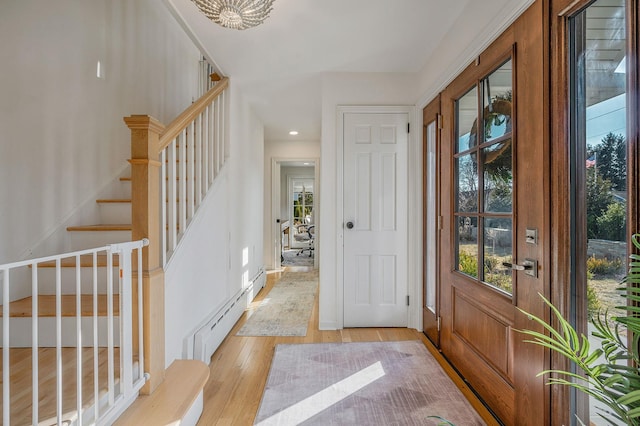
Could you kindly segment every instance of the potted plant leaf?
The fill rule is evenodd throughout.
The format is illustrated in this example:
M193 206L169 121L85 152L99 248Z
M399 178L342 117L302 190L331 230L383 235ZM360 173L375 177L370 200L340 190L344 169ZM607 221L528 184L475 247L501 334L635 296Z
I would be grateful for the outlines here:
M539 375L551 375L548 384L569 386L592 397L603 406L598 414L611 425L617 425L621 422L628 425L640 425L640 358L639 354L640 332L640 255L631 253L628 272L618 289L627 302L625 306L619 306L625 314L613 317L606 312L595 315L590 320L596 330L591 334L599 340L599 347L592 347L587 336L578 333L575 329L548 300L541 296L552 312L558 324L557 329L538 317L521 310L525 314L543 327L546 333L529 330L520 330L530 338L526 341L547 348L561 355L575 364L576 372L555 369L543 371ZM640 251L640 234L634 234L631 239L634 246Z

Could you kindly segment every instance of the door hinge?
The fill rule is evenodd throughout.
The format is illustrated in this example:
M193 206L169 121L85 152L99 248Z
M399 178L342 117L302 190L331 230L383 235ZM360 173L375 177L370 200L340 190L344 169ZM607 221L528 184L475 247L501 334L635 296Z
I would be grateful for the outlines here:
M406 302L407 306L410 306L410 297L408 294L406 297Z
M441 330L441 318L439 315L437 318L437 331L440 332Z
M437 228L438 230L442 230L442 216L438 216L437 223Z
M410 133L410 123L407 123L407 133Z
M442 129L443 125L442 115L439 112L436 116L437 126L438 129Z

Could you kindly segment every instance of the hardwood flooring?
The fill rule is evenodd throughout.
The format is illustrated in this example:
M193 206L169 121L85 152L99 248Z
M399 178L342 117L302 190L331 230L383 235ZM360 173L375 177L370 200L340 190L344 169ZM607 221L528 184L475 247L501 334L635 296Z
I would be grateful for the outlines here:
M31 296L11 302L9 306L9 316L12 317L32 318L32 297ZM38 317L55 317L57 312L55 295L38 295ZM77 299L75 295L61 295L61 317L75 317ZM81 304L81 316L92 316L94 299L93 295L88 295L84 294L80 296ZM107 317L108 307L108 296L103 294L97 295L98 316L103 317ZM113 294L113 315L118 317L120 304L118 294ZM3 312L3 306L0 306L0 317Z
M204 408L198 426L223 425L252 425L258 410L274 351L275 345L282 343L306 343L384 341L421 340L438 361L485 421L490 425L498 424L487 410L422 333L412 329L402 328L364 328L323 331L318 330L318 300L317 295L307 334L303 337L247 337L234 335L247 319L246 312L241 318L211 358L209 379L204 389ZM253 305L258 305L280 277L281 273L268 274L267 283L255 299ZM296 268L298 272L306 268Z
M11 425L32 425L32 349L12 348L10 354ZM39 420L42 422L56 417L56 348L39 348L38 352L39 370ZM76 410L77 403L76 396L76 358L77 352L76 348L62 348L62 404L65 417L73 416ZM87 407L93 405L94 387L94 357L92 348L82 348L83 359L82 366L83 406ZM98 348L98 387L102 393L107 389L108 354L106 348ZM114 348L114 374L119 377L119 348ZM0 368L0 387L2 383L2 372ZM2 402L0 398L0 413L2 413ZM2 354L0 350L0 366L2 359ZM54 420L45 424L54 424Z

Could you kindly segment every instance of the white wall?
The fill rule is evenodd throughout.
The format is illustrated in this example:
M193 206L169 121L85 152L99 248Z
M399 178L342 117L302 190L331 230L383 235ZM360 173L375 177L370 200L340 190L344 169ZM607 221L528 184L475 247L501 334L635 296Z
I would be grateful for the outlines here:
M444 37L418 74L416 90L421 96L417 104L422 109L474 60L494 40L519 16L532 4L535 0L524 0L515 2L510 0L484 0L482 1L471 1L467 3L465 11L452 26L450 30ZM501 11L496 15L495 10Z
M263 266L263 229L262 220L264 209L264 186L263 182L264 166L264 128L262 124L252 111L242 94L232 88L231 95L231 112L230 135L231 146L230 169L230 198L229 213L231 217L230 225L231 245L232 282L239 283L244 286L251 277Z
M272 195L272 172L273 160L278 160L287 161L308 159L311 160L319 160L320 156L320 141L315 140L309 141L271 141L265 141L264 148L264 213L263 217L264 241L264 263L267 269L274 269L274 247L277 241L280 236L280 232L276 233L275 219L272 214L274 193ZM320 203L319 197L316 197L316 203ZM281 196L286 197L286 190Z
M263 214L263 126L253 113L237 88L231 80L229 130L230 156L182 240L178 252L166 267L165 284L165 328L166 366L170 365L174 360L186 357L190 354L193 334L236 294L245 288L263 265L263 234L261 218Z
M64 235L64 226L72 218L93 219L95 199L125 169L130 153L130 133L122 118L134 114L149 114L167 124L188 106L197 95L200 53L162 2L151 0L95 0L84 2L61 0L55 2L25 1L0 3L0 62L2 66L0 92L0 263L63 247L65 242L51 236ZM180 255L172 259L166 270L166 365L183 356L183 341L194 328L247 284L263 264L263 154L263 128L232 81L229 99L230 111L227 124L230 152L228 161L180 244ZM102 63L105 78L96 78L97 61Z
M121 118L133 114L151 114L166 124L190 104L197 91L199 52L162 2L151 0L128 0L56 1L23 0L0 2L0 61L2 68L0 86L0 232L0 264L65 248L61 240L42 249L42 243L75 215L87 221L94 219L95 208L88 214L78 214L79 206L95 207L95 196L127 166L130 133ZM96 78L97 61L102 63L105 78Z
M323 76L322 101L322 127L320 181L320 195L322 202L320 206L319 237L322 241L319 254L323 260L320 264L320 295L319 324L321 329L334 329L342 327L342 312L339 306L337 256L339 244L338 235L343 226L338 220L341 215L337 210L338 202L336 196L338 192L337 183L337 106L342 105L415 105L418 95L415 89L417 74L378 73L331 73ZM410 172L419 173L413 177L410 173L409 181L412 185L409 197L414 200L419 193L421 150L421 121L417 120L419 114L412 118L414 128L409 146ZM420 254L420 247L411 247L408 252L413 256L409 259L410 285L417 279L411 272L417 268L417 258ZM409 225L413 232L420 233L419 208L410 209ZM410 326L418 327L417 323L409 321Z

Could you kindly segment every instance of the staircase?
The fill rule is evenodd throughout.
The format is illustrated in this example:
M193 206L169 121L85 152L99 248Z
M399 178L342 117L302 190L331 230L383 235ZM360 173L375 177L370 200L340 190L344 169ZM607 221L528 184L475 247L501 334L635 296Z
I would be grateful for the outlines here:
M8 371L7 389L3 389L7 398L2 400L2 408L10 407L9 411L3 414L3 424L77 425L90 424L101 418L117 417L137 396L138 391L144 383L137 350L132 352L131 341L131 323L127 332L121 323L121 256L99 252L33 263L11 271L11 282L27 284L30 276L37 282L32 287L32 295L9 303L9 346L3 356L10 361L2 366L2 371ZM74 251L131 241L131 179L123 178L114 192L121 198L96 200L99 206L99 224L68 227L70 248ZM0 335L5 338L4 317L6 306L0 306L3 326ZM37 349L33 350L33 333L37 333ZM128 281L130 300L135 282ZM32 320L37 309L37 324ZM123 370L120 366L128 360L128 364ZM142 328L135 322L134 330ZM129 323L134 319L129 311Z
M124 119L131 130L130 176L120 178L113 199L96 199L100 214L96 224L81 224L67 228L72 255L38 259L0 266L0 286L4 300L10 300L8 287L21 279L32 295L1 306L2 322L3 359L2 368L3 389L2 406L4 424L36 423L54 411L56 417L45 424L112 424L134 400L139 391L152 397L155 391L179 406L166 417L194 425L202 408L202 390L208 376L206 365L199 361L177 361L165 372L164 321L164 266L176 249L190 222L228 157L224 124L227 120L225 94L229 81L225 78L166 127L150 116L132 116ZM70 354L76 373L76 391L67 389L68 380L63 353ZM56 382L54 395L38 396L43 374ZM146 410L154 410L154 401L132 406L136 418L145 418ZM47 368L39 357L56 361ZM17 391L31 381L32 391ZM180 389L174 391L173 380L181 380ZM108 370L107 379L98 378L104 374L104 364ZM132 271L136 271L137 281L131 279ZM24 353L32 357L30 366ZM166 374L170 382L162 385ZM139 256L130 256L132 248ZM143 238L147 248L141 248ZM91 363L84 353L90 353ZM91 251L87 247L101 247Z
M100 347L106 346L108 285L107 256L103 254L97 256L85 255L63 259L60 263L60 274L62 337L62 347L75 347L77 343L75 331L76 313L76 276L79 272L81 287L81 313L84 331L82 337L85 346L92 346L94 334L91 324L93 316L93 297L94 291L92 278L94 265L97 269L97 293L98 339ZM99 207L99 223L94 225L81 225L68 227L70 250L75 251L117 243L131 241L131 177L124 177L119 180L115 191L121 198L95 200ZM55 261L48 261L37 264L38 285L37 300L38 307L39 347L56 347L56 279L58 274ZM10 342L11 348L21 348L32 347L31 336L33 295L11 302L9 308L12 329ZM119 340L119 286L112 284L116 348ZM119 258L115 256L110 266L112 276L117 278L119 267ZM0 314L4 308L0 306Z

